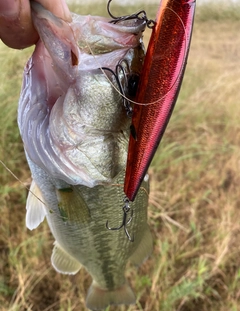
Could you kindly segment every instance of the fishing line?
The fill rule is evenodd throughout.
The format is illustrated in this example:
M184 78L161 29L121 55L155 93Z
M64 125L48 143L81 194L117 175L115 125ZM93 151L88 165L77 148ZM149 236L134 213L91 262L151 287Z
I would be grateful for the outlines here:
M50 214L52 214L55 212L52 209L47 206L45 202L38 197L34 192L30 190L31 189L27 187L24 182L19 179L4 163L0 158L0 162L7 171L21 184L23 185L23 187L27 190L47 208ZM64 217L62 216L57 214L58 218L62 220L64 220Z
M4 163L1 159L0 162L7 171L19 182L21 183L19 184L22 184L25 189L37 198L40 202L46 206L45 202L44 202L37 196L36 196L34 192L30 190L31 189L27 187L24 182L19 179Z
M163 100L171 91L176 84L183 71L184 67L184 63L183 63L180 68L179 73L172 85L170 87L166 94L159 98L155 101L147 103L138 103L133 101L129 99L128 100L132 103L142 106L146 106L151 105L158 103L158 102ZM187 50L187 36L186 29L183 22L182 18L172 9L168 7L166 7L164 11L169 10L177 16L182 26L184 33L184 38L185 38L184 42L185 46L184 51L184 58L186 58Z

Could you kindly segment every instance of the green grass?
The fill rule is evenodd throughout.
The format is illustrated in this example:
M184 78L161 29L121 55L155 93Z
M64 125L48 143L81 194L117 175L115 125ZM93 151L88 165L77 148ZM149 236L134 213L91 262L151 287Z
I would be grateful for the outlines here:
M229 7L224 10L220 7L199 5L188 64L180 96L169 125L150 170L151 182L151 193L149 203L149 222L154 238L154 250L152 256L137 270L130 266L127 272L127 276L137 295L137 306L109 307L107 311L199 311L240 311L240 297L239 293L240 283L240 175L239 171L240 161L240 83L239 72L240 53L239 24L237 17L240 9ZM91 280L87 273L82 269L76 276L66 276L58 274L51 268L50 259L53 240L45 221L39 228L31 232L25 228L25 202L27 192L23 185L29 185L30 177L17 127L16 117L18 100L24 63L31 54L31 50L18 51L10 50L1 44L0 49L1 70L0 75L0 159L24 183L22 184L16 179L0 164L0 310L20 311L31 310L35 311L86 310L84 299ZM92 9L85 8L81 14L92 13Z
M198 9L198 16L199 20L204 21L202 22L213 20L218 21L227 20L231 21L236 20L234 21L239 21L240 17L240 6L239 2L234 3L231 1L226 1L222 0L224 1L218 1L210 3L207 5L201 5L201 1L197 1Z

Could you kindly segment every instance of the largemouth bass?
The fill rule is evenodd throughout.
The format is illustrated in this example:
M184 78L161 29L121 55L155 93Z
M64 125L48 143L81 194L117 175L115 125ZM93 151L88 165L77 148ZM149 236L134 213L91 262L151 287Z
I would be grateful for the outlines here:
M27 209L26 222L29 229L35 229L46 217L52 233L56 240L51 259L54 268L61 273L75 274L83 265L94 279L88 293L86 302L88 309L99 310L111 304L129 304L135 302L135 297L124 276L126 265L128 261L138 265L152 252L152 240L147 221L147 211L149 187L147 177L143 182L135 201L129 205L130 217L122 207L124 195L123 189L130 121L126 112L130 109L127 102L124 108L121 92L132 93L127 82L132 75L137 76L141 71L144 55L141 39L147 21L138 18L122 21L116 24L110 23L108 18L72 15L72 23L67 23L48 12L40 5L33 2L33 22L40 36L34 52L25 69L23 85L19 103L18 123L33 180L27 201ZM106 222L110 228L115 229L124 226L123 230L115 230L111 231L106 228ZM131 237L133 242L125 236L126 231Z

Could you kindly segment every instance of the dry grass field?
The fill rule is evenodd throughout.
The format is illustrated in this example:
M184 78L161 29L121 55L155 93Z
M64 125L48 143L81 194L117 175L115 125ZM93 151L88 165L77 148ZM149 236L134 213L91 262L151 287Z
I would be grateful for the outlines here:
M220 7L207 5L198 7L190 54L182 89L174 113L150 170L151 182L151 193L149 203L149 222L154 239L154 253L138 270L130 266L127 271L127 276L137 295L137 305L128 307L109 307L107 311L240 311L240 305L240 121L240 7ZM83 268L76 276L67 276L56 273L51 266L50 261L53 239L46 221L32 232L25 228L25 204L27 192L24 186L29 185L30 177L16 123L17 105L21 84L23 67L32 50L17 51L11 50L0 44L0 160L5 164L0 166L0 311L86 311L84 299L91 280ZM98 14L85 8L84 13ZM11 175L9 169L13 172L21 182Z

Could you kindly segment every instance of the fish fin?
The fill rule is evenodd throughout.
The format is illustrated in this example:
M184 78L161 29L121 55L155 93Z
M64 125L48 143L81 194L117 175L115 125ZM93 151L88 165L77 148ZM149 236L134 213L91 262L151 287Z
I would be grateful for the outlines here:
M55 240L54 247L52 252L51 261L52 265L57 272L65 274L76 274L81 268L81 264L64 250Z
M27 209L26 216L26 225L28 229L32 230L38 227L39 225L44 219L46 215L46 211L41 192L34 180L32 180L26 203L26 211Z
M90 221L91 220L90 213L90 212L86 203L78 187L73 186L73 187L61 189L57 189L56 191L58 202L58 207L63 220L64 221L70 221L73 223L86 223Z
M126 283L120 287L112 291L100 288L96 282L93 282L90 288L89 288L86 300L86 306L91 310L100 310L105 309L108 305L112 305L127 304L125 305L133 304L137 301L134 294L130 286Z
M134 253L130 256L129 261L133 264L139 266L145 261L152 252L153 248L153 242L152 235L150 231L149 226L147 226L142 239L140 243Z

